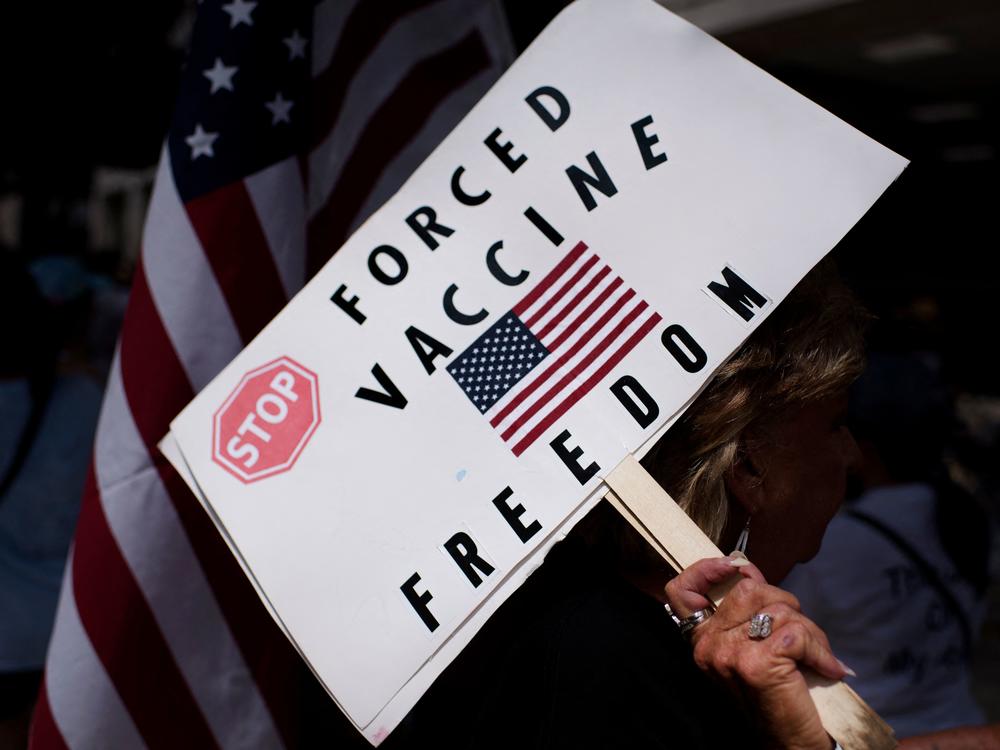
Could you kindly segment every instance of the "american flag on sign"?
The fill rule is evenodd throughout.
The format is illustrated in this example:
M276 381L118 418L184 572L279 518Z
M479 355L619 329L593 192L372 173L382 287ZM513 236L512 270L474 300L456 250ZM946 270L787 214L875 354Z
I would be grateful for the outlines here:
M660 322L661 316L651 308L581 241L528 293L446 368L474 405L488 420L518 457L556 421L593 388Z
M499 0L201 0L179 96L154 187L128 309L107 388L71 559L68 564L31 734L32 748L269 748L365 744L358 734L312 736L304 707L318 706L340 715L272 620L204 511L156 447L175 415L243 348L362 221L385 201L496 80L513 57Z

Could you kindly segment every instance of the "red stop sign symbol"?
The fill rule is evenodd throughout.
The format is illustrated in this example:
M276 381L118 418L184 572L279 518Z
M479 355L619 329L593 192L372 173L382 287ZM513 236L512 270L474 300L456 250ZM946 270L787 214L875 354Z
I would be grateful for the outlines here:
M244 483L256 481L290 469L321 421L318 394L318 379L314 373L287 357L281 357L246 374L213 416L213 460Z

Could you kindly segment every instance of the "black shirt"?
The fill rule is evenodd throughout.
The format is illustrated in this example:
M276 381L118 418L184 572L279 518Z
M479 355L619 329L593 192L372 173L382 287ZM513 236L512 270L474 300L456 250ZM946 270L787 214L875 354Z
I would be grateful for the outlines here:
M698 749L736 746L743 750L758 746L746 717L725 692L701 674L691 658L691 650L659 603L630 585L578 541L570 538L553 548L545 562L498 611L383 744L388 749L411 747L523 748L636 747Z

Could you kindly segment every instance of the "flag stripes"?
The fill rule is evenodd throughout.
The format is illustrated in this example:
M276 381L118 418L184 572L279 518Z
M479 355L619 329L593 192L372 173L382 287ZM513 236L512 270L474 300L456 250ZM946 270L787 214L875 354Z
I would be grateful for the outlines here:
M567 270L575 264L588 248L583 242L579 242L574 247L526 296L514 306L513 310L515 314L521 317L550 289Z
M185 206L191 224L216 277L243 341L247 342L273 318L288 301L270 248L243 181L238 181L188 201Z
M49 648L48 663L61 665L57 679L45 678L39 699L49 710L53 722L49 727L39 720L46 716L44 711L40 714L37 707L33 719L31 747L48 749L64 746L70 748L145 748L144 743L115 686L98 658L82 624L73 593L75 589L72 563L66 570L60 597L59 611Z
M556 383L517 416L503 434L504 440L510 440L534 415L563 390L608 348L613 344L648 306L645 302L641 302L628 312L598 344L592 346L570 367L570 359L563 360L562 367L549 370L563 375ZM580 343L590 344L592 339L619 311L633 296L632 290L627 290L588 332L580 339ZM574 353L582 350L584 346L579 346ZM568 368L568 372L563 371Z
M123 325L118 356L127 410L131 413L140 437L148 453L157 454L156 444L168 428L171 420L194 396L194 392L184 373L150 294L144 263L141 257L133 276L133 285ZM121 430L116 421L114 433ZM149 463L148 455L143 457L143 463ZM132 437L127 432L124 437Z
M344 23L340 35L340 43L336 45L329 61L321 73L315 76L312 83L314 107L314 113L310 121L311 147L315 148L323 142L337 123L349 88L364 63L369 59L384 36L407 14L433 4L433 0L396 0L390 3L357 2Z
M361 136L348 153L326 155L328 168L317 178L304 172L312 157L311 147L226 185L182 200L173 170L180 164L204 165L206 157L164 150L151 201L140 259L100 422L92 467L62 594L31 736L32 747L42 749L174 747L271 748L294 746L301 734L302 705L319 705L322 692L263 606L207 515L156 448L174 415L259 331L305 280L307 239L315 271L378 200L377 191L397 188L403 163L429 154L428 125L441 126L438 139L465 113L456 108L483 93L511 58L491 1L464 2L465 13L454 15L452 2L409 0L386 3L323 0L312 16L339 24L315 30L309 42L325 59L313 60L312 102L297 102L291 114L315 114L306 132L312 148L321 148L340 123L349 122ZM403 74L394 86L355 109L350 93L372 56L392 61ZM465 28L430 56L404 31L412 23L424 28L431 12L439 25L453 15ZM218 0L205 0L198 13L222 13ZM257 33L242 23L233 33ZM225 131L215 146L224 149ZM220 127L206 120L205 131Z
M281 280L286 297L290 299L305 282L306 210L305 185L298 159L293 157L278 162L272 166L245 178L244 183L253 205L253 211L257 216Z
M89 640L147 746L151 748L179 747L186 743L199 747L215 748L218 744L174 659L144 595L134 577L108 524L100 493L91 473L84 495L73 558L73 594L80 619ZM160 695L170 695L174 700L164 701Z
M224 615L223 587L212 583L225 569L225 551L212 543L213 528L190 493L168 494L167 479L180 478L159 460L155 467L120 480L114 475L96 475L107 520L136 581L144 593L170 651L220 744L224 746L257 733L267 734L259 739L278 744L265 701L241 655L242 651ZM122 435L131 427L135 431L129 442L140 445L141 440L129 414L120 376L121 368L115 367L109 380L102 420L113 420ZM95 467L98 472L113 464L108 452L115 448L100 436L95 447ZM189 571L186 576L163 580L161 549L172 566L184 565ZM196 616L201 627L192 630L190 623ZM203 647L207 641L214 645L208 653Z
M565 399L542 419L514 446L513 451L515 455L519 455L549 428L558 419L594 387L663 319L655 312L607 359Z
M490 65L490 58L479 31L470 33L454 46L417 64L373 115L343 168L339 179L320 210L309 220L308 267L310 276L319 269L346 239L364 203L389 163L450 93ZM401 120L410 123L414 127L405 129L398 127Z
M124 448L141 453L132 462L139 467L156 465L160 473L173 478L174 495L165 495L154 473L145 468L145 486L125 494L121 502L135 504L137 493L145 500L142 517L117 525L117 538L125 542L131 570L152 567L142 593L151 601L180 594L179 582L198 588L199 599L215 596L221 606L228 601L216 592L245 589L247 605L237 610L224 611L218 620L211 609L204 608L197 614L201 636L216 649L234 656L218 673L219 679L256 689L245 662L237 656L244 650L230 647L231 631L245 631L257 622L255 629L275 630L268 616L262 611L248 583L197 502L155 450L155 443L168 427L170 418L195 395L172 348L147 287L144 267L141 263L136 272L118 357L113 366L97 438L95 462L102 485L117 490L138 469L105 477L102 469L113 463ZM262 706L260 697L243 697L234 703L245 711L239 725L246 731L274 736L269 715L251 708ZM183 661L204 660L197 646L176 654L177 642L173 643L176 657ZM186 522L174 542L165 545L165 533L176 526L178 516ZM206 577L222 575L229 568L229 586L211 586ZM273 633L270 642L285 645L281 633ZM116 493L103 502L113 512ZM183 601L162 608L184 611ZM173 570L178 574L164 579L162 570ZM200 543L200 550L192 550L190 544ZM264 640L257 645L260 650L269 640ZM141 728L141 719L132 714Z
M259 598L237 562L227 548L218 544L216 528L205 518L204 510L190 492L183 480L166 462L159 462L158 467L164 487L177 513L194 553L227 624L232 623L231 636L246 663L251 679L241 683L246 674L232 649L226 649L227 663L220 665L219 674L228 682L240 685L243 690L258 690L285 744L290 745L296 733L292 720L296 708L290 696L295 692L289 688L302 677L299 658L286 637L276 629L270 616L262 612ZM255 733L266 734L269 730L269 722L260 717L255 722L247 707L259 705L252 697L246 701L233 700L229 710L243 710L241 723L248 738ZM202 631L205 639L226 641L224 636ZM235 697L234 688L224 689L219 692ZM250 746L267 745L262 742L247 742ZM316 691L326 695L317 684Z
M331 105L335 104L337 112L350 111L351 117L339 116L332 120L325 136L314 145L309 155L310 175L310 215L314 213L327 202L330 193L341 178L341 171L374 119L376 113L412 73L414 67L399 65L398 49L407 49L415 61L426 61L452 48L466 35L482 27L475 14L469 15L469 4L463 0L438 0L426 8L405 16L406 21L389 27L369 57L356 67L349 85L343 88L336 102L330 97ZM359 10L368 13L377 11L373 4L364 2ZM454 114L465 114L466 108ZM392 11L391 6L379 10ZM351 35L344 35L349 43Z
M231 358L242 349L242 341L226 300L198 240L178 193L171 173L169 156L166 147L161 158L146 220L146 226L170 227L169 231L148 231L144 234L141 262L146 271L141 283L148 284L150 297L169 340L169 346L192 388L198 390L210 381L218 370L218 361ZM140 293L133 289L133 297Z
M615 300L598 318L596 322L579 337L569 349L562 353L554 363L546 368L531 382L524 386L491 420L492 427L499 427L515 409L553 376L565 370L566 366L621 309L635 293L629 289ZM594 313L621 284L620 279L614 279L575 322L562 333L569 336ZM506 441L514 431L509 431L503 436Z
M526 325L530 328L536 325L540 319L548 313L569 291L577 286L580 281L592 267L597 263L597 256L591 256L578 268L570 279L554 294L541 306L533 313L532 317L526 321ZM552 327L554 323L550 322L546 327L548 329ZM539 331L538 336L541 338L543 334Z
M588 319L605 303L610 296L616 292L623 283L620 277L616 277L600 290L597 296L593 299L579 316L571 323L556 337L552 341L551 346L554 350L560 348L565 341Z
M543 339L571 313L578 307L580 303L590 295L594 290L610 273L610 269L606 266L598 271L578 292L561 311L551 318L547 324L539 331L538 336ZM612 284L604 288L601 294L610 294L621 280L615 279ZM562 340L558 339L552 342L552 350L557 349ZM562 332L564 337L572 330L572 325ZM599 294L598 299L602 299Z
M581 398L660 321L660 317L624 283L581 241L511 310L550 355L495 401L485 413L491 424L511 446L515 455L520 455L560 416Z

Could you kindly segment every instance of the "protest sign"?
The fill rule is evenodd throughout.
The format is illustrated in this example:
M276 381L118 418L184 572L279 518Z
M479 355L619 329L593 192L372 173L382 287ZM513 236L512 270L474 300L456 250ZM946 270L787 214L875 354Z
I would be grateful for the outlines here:
M359 229L294 300L175 420L164 450L195 490L282 628L350 719L374 744L383 739L486 620L602 494L602 475L645 447L686 406L715 370L863 214L906 162L649 0L580 0L557 18L388 203Z

